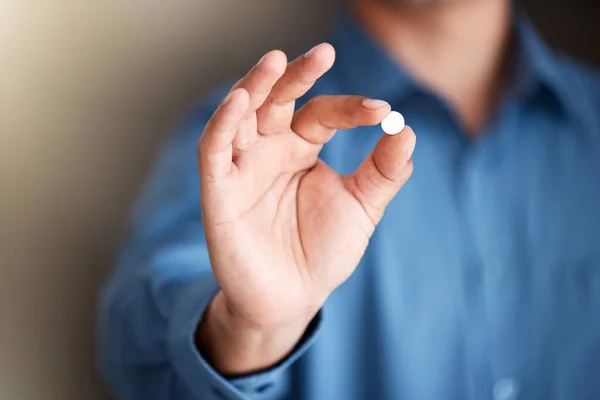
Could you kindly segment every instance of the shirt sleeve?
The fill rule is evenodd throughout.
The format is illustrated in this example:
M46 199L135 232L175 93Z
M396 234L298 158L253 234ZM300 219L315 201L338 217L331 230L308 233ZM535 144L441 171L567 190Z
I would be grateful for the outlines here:
M269 370L236 379L226 379L211 367L194 345L194 334L203 314L218 288L210 267L201 220L196 154L196 142L207 120L207 112L187 122L187 127L171 138L161 152L156 166L136 208L128 237L117 266L103 289L100 297L98 330L100 370L110 388L121 399L165 400L170 399L277 399L287 396L291 384L290 365L308 349L313 341L320 325L321 313L316 317L295 349L284 361Z

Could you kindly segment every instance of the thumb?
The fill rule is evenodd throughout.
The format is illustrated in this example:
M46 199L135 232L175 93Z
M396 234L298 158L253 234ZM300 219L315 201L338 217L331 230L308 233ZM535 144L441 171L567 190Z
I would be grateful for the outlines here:
M407 125L399 135L383 135L378 142L373 150L366 158L354 173L348 177L347 188L361 204L371 220L375 225L379 222L383 215L385 208L411 175L413 170L412 154L415 147L416 137L412 129Z

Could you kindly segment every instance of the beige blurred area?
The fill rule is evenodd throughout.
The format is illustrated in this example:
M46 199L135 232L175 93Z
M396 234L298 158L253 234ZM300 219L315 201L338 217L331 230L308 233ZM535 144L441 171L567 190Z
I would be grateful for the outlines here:
M332 3L319 0L287 1L273 0L123 1L54 1L0 0L0 161L1 165L0 250L0 398L8 400L99 399L111 398L102 389L92 364L94 307L98 289L113 260L125 227L127 213L161 140L177 122L181 115L203 92L223 81L247 70L267 49L280 48L294 53L325 28L324 22L331 16Z
M83 1L52 1L0 0L0 399L110 399L100 383L93 366L93 324L97 292L112 263L125 228L126 217L159 144L188 107L209 88L248 69L265 51L277 47L292 52L326 30L335 1L311 0ZM568 5L549 14L543 1L536 9L537 20L553 42L598 62L598 34L590 41L590 32L596 32L594 15Z

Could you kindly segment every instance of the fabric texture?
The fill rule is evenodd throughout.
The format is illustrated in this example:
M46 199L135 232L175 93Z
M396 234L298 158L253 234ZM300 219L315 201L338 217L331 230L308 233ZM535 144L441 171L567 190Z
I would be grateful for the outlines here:
M216 91L197 107L181 129L168 138L133 216L130 234L118 264L101 297L99 327L101 369L110 386L120 399L164 400L169 399L402 399L419 400L512 399L577 400L600 399L600 81L596 72L548 49L524 17L516 18L517 52L511 87L481 138L473 142L466 137L451 107L436 94L420 86L344 15L339 18L331 42L337 50L337 63L300 102L321 93L355 94L384 99L405 116L417 135L414 175L390 204L356 272L332 294L300 344L284 362L259 374L228 380L215 371L193 344L194 331L218 287L212 274L202 229L195 143L225 90ZM379 126L339 132L323 149L320 157L339 173L352 173L382 135Z

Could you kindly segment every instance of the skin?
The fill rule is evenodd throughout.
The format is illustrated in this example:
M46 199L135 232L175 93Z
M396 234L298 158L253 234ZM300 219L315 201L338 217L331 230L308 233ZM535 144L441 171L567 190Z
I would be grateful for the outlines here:
M461 2L468 1L473 1L471 0L366 0L372 2L377 2L399 8L407 9L411 9L438 8L446 6L451 6Z
M472 138L479 136L497 106L505 88L511 61L511 0L355 0L350 4L354 14L365 30L384 47L388 54L394 59L422 85L441 96L451 107L465 133Z
M411 155L416 143L416 136L408 125L396 136L383 135L374 149L353 174L341 177L318 158L319 149L340 129L379 124L391 110L388 103L356 96L317 96L294 114L294 103L334 64L335 50L324 42L290 63L281 51L268 52L231 90L209 121L198 143L198 153L203 221L212 269L220 287L198 327L196 338L197 345L215 368L225 375L241 375L268 368L286 357L301 338L308 324L333 290L345 281L355 270L386 207L414 171ZM356 0L353 9L365 28L376 37L394 54L393 37L402 42L406 36L390 30L377 31L371 21L380 20L382 12L392 10L394 18L419 17L426 21L431 15L455 8L448 5L459 0L408 0L398 1ZM399 51L401 58L420 57L418 52ZM485 0L463 0L459 3L479 4Z

